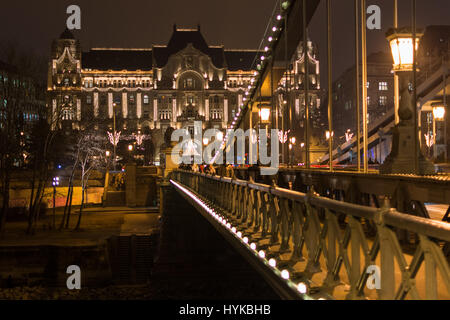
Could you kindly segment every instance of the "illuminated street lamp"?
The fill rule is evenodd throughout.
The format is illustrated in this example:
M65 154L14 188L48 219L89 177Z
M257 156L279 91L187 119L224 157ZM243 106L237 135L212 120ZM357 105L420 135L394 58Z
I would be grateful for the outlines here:
M113 160L114 172L116 169L116 146L118 142L118 139L116 131L116 113L115 106L116 108L116 103L113 103L113 129L114 141L113 146L114 144L113 155ZM117 138L117 142L116 140ZM119 134L120 136L120 133Z
M433 132L432 137L434 149L434 156L438 155L437 154L437 144L436 139L438 135L437 132L437 122L441 122L445 120L445 105L441 102L435 102L431 104L432 108L433 116ZM444 134L444 140L445 138L445 132Z
M401 29L390 29L386 35L388 41L390 46L393 59L394 62L393 67L393 72L402 71L413 71L413 57L414 53L413 48L413 36L412 31L408 28L403 28ZM420 37L424 34L422 33L416 32L415 45L415 50L418 49Z
M443 106L434 106L433 109L433 116L436 121L443 121L445 116L445 107Z
M128 149L130 152L133 151L133 146L134 145L130 144L128 145Z
M260 112L261 121L264 123L268 123L270 118L271 109L268 107L261 107L259 114Z
M203 138L203 145L207 146L205 145L207 145L209 141L208 138L204 137L206 138Z
M53 228L56 228L56 192L56 187L59 186L60 178L58 177L53 177L52 185L53 187Z
M398 109L398 114L399 122L392 130L393 134L392 147L391 152L380 167L380 173L401 173L434 174L434 165L423 156L418 145L417 132L415 117L417 116L417 109L414 105L414 100L410 92L409 87L413 74L415 50L417 50L419 44L419 40L423 33L419 32L415 32L415 42L412 30L409 28L403 28L399 29L389 29L386 36L390 46L393 59L393 71L398 75L399 81L399 91L400 101Z

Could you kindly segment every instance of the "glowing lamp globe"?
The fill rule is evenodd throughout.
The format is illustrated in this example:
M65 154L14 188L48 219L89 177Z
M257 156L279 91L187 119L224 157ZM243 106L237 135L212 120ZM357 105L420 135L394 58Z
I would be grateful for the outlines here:
M403 28L399 29L389 29L387 33L386 32L386 37L389 43L394 63L393 68L394 71L412 71L413 67L413 58L414 54L413 43L413 34L410 28ZM420 37L424 34L422 32L416 31L415 46L415 50L417 51L419 44Z
M435 106L437 107L433 107L433 116L436 121L443 121L445 116L445 107L443 106Z
M264 122L268 122L270 118L270 114L271 112L270 108L266 107L262 107L260 111L261 121Z

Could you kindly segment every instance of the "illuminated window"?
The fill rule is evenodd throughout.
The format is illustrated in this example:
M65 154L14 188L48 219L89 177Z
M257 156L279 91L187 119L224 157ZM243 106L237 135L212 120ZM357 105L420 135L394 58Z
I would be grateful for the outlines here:
M213 120L221 120L222 116L220 109L216 108L212 109L211 108L210 114L210 118Z
M86 102L87 104L91 104L92 102L92 96L91 95L87 95L86 98Z
M387 96L379 96L379 105L381 106L385 106L387 103Z
M352 107L352 101L349 101L345 102L345 110L350 110Z
M192 88L193 86L193 80L192 78L188 78L187 80L186 78L186 87L188 88Z
M73 112L69 109L63 109L62 112L62 120L73 120Z
M384 91L388 90L388 86L387 82L383 81L381 82L379 82L379 89L380 91Z
M145 104L149 104L149 96L148 95L144 95L143 98L143 103Z
M135 103L135 99L134 95L131 95L130 94L129 99L130 104L134 104Z
M170 120L170 111L167 109L160 109L159 112L160 120Z

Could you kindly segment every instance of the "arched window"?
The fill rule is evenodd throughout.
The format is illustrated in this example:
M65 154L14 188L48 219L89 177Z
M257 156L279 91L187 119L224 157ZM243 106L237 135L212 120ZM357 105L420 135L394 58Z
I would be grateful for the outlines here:
M62 112L62 120L73 120L73 114L72 110L68 109L63 109Z
M203 81L201 77L195 73L193 72L188 72L184 74L183 74L178 81L179 86L181 89L188 90L200 90L202 89Z
M170 120L171 116L171 113L169 109L160 109L159 112L159 116L160 120Z

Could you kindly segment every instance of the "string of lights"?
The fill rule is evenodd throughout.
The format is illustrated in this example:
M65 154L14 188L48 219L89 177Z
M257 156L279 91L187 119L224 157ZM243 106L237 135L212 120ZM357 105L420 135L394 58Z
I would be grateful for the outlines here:
M262 52L260 56L256 55L252 63L252 69L255 69L251 83L246 89L244 93L243 102L235 116L232 123L228 126L227 131L219 149L209 163L214 163L221 151L227 148L230 143L229 140L230 135L233 129L238 128L248 107L250 102L256 93L256 88L260 87L261 75L263 75L268 63L272 57L271 54L278 42L280 34L283 30L283 21L287 16L291 7L291 1L282 1L278 0L275 4L270 18L259 46L257 52Z

